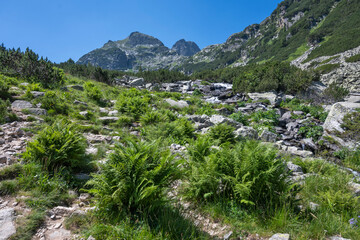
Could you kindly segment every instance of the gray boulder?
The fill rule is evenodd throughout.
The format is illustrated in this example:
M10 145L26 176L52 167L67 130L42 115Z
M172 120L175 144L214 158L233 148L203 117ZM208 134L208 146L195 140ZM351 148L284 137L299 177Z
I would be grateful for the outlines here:
M267 130L264 130L260 136L260 139L265 142L276 142L277 136L278 135Z
M116 117L100 117L99 120L105 122L115 122L120 118Z
M345 131L340 127L343 122L343 119L345 115L353 111L358 108L360 108L360 103L340 102L333 104L323 126L324 131L330 134L337 131L341 133Z
M19 110L32 108L33 106L30 102L22 100L17 100L13 102L12 105L12 109Z
M5 240L9 239L12 235L16 233L16 228L14 223L15 211L13 208L6 208L0 210L0 240Z
M189 105L186 101L180 100L181 101L177 101L170 99L165 99L165 103L166 102L172 106L172 107L183 108L188 107Z
M293 173L291 174L303 174L303 171L301 167L291 162L287 162L287 169Z
M35 91L31 91L31 93L35 99L36 98L41 97L45 95L45 93L43 92Z
M306 158L314 156L312 155L314 154L310 151L302 150L300 150L296 147L287 147L286 151L291 154L294 155L299 156L303 158Z
M234 133L236 137L240 137L248 139L258 139L258 134L256 130L251 127L245 126L240 127L242 128L237 129Z
M279 106L282 100L282 98L275 93L273 92L267 92L265 93L248 93L249 98L253 100L253 101L264 100L269 100L271 104L271 105L275 106Z
M212 115L209 120L212 124L217 125L217 124L221 124L225 123L234 127L240 127L241 125L241 124L232 119L225 117L221 115Z
M288 234L278 233L269 238L269 240L290 240L290 235Z
M39 108L30 108L26 109L28 110L30 114L37 115L47 115L47 111L45 109Z
M136 87L142 86L145 85L145 80L142 78L138 78L133 80L130 82L130 84L131 86Z

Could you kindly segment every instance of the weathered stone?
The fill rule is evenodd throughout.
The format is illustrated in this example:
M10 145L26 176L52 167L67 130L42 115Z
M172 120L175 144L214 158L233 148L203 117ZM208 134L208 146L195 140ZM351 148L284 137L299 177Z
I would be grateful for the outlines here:
M109 111L108 115L110 116L114 116L118 115L118 110L113 110L115 111Z
M288 147L286 151L290 153L291 154L302 157L302 158L306 158L314 156L312 155L314 154L310 151L300 150L296 147Z
M294 174L303 174L303 171L301 167L291 162L287 162L287 169L293 173Z
M86 149L86 154L90 154L95 155L98 153L98 148L92 147L90 147Z
M305 138L307 139L303 139L302 142L304 144L305 148L304 150L307 149L309 149L313 151L317 150L318 148L311 138Z
M30 114L37 115L47 115L47 111L45 109L39 108L30 108L26 109L28 110Z
M360 184L352 182L350 182L349 185L352 190L353 191L355 196L360 196Z
M16 233L16 230L14 222L15 210L12 208L6 208L0 210L0 240L5 240L9 239L12 235Z
M340 127L343 122L343 119L345 115L353 111L358 108L360 108L360 103L359 103L338 102L333 105L324 123L323 127L324 131L325 131L330 134L336 131L340 132L341 133L345 131Z
M17 100L12 103L12 108L16 110L28 109L33 107L33 106L30 102L22 100Z
M225 117L221 115L212 115L209 120L211 123L215 125L220 124L226 123L226 124L236 127L240 127L241 125L241 124L232 119Z
M352 239L348 239L341 237L337 236L333 236L328 239L333 240L350 240Z
M130 85L134 87L141 86L145 85L145 80L142 78L137 78L139 79L132 80L130 83Z
M31 91L31 93L35 99L36 98L41 97L45 95L45 93L43 92L35 91Z
M78 113L80 114L80 115L84 117L87 117L89 113L87 112L89 111L83 111Z
M264 93L248 93L249 98L255 101L262 100L269 100L271 105L275 106L279 106L282 100L283 99L276 94L277 93L271 92L268 92Z
M254 129L252 127L244 126L240 127L242 128L237 129L234 133L236 137L240 137L248 139L258 139L258 132Z
M309 208L313 211L317 211L319 209L320 205L316 203L310 202L309 204Z
M76 100L74 102L75 105L81 105L88 106L88 104L87 103Z
M0 155L0 163L2 164L6 164L7 162L8 156L4 155Z
M84 91L84 87L80 85L71 85L66 87L71 88L76 90L83 91Z
M115 122L119 120L119 118L117 117L100 117L99 120L105 122Z
M260 136L260 139L265 142L276 142L277 136L278 135L267 130L264 130Z
M103 108L99 108L99 112L103 114L108 114L109 111L107 109Z
M165 99L165 103L166 102L172 106L172 107L183 108L188 107L189 105L186 101L180 100L181 101L177 101L170 99Z
M269 238L269 240L290 240L290 235L288 234L278 233Z

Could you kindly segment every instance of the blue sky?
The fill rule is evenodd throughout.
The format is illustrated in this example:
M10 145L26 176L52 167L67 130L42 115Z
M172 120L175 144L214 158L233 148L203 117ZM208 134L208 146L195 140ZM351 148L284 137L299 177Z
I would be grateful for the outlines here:
M58 62L65 61L70 58L76 60L84 54L96 48L100 47L109 40L120 40L126 38L132 31L139 31L156 37L169 47L182 38L196 42L201 49L212 44L223 43L231 34L242 31L246 26L255 23L259 23L271 14L281 0L184 0L178 1L170 0L62 0L4 0L0 6L0 42L4 43L6 47L19 47L24 50L28 46L42 56L48 57L52 61Z

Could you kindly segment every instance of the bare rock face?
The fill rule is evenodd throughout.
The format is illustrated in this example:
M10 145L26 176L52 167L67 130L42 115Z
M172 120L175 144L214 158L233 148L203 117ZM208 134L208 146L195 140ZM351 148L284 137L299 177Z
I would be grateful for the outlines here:
M186 41L183 39L182 39L178 41L173 45L172 50L183 56L191 56L195 54L200 51L200 49L196 43L191 41Z
M336 103L332 106L327 118L326 118L325 122L323 126L324 129L327 133L331 133L337 131L341 133L345 131L341 128L341 126L342 122L345 115L353 111L358 108L360 108L360 103L339 102L337 103Z
M14 222L15 214L15 210L12 208L6 208L0 210L0 240L6 240L14 234L16 233L16 230Z

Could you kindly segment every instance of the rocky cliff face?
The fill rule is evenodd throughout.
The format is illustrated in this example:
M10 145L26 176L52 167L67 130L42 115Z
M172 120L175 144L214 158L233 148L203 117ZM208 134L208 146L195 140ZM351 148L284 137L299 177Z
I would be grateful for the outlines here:
M178 41L173 45L172 50L183 56L191 56L195 54L200 51L200 49L197 44L191 41L186 41L183 39L182 39Z
M322 74L320 79L322 83L326 85L335 84L347 89L351 92L360 92L360 61L352 62L347 62L346 60L356 55L360 55L360 45L359 47L331 56L325 56L316 58L308 62L304 61L314 48L313 48L308 51L302 56L292 61L292 64L302 69L316 69L320 68L324 66L333 66L334 68L328 72L324 74Z
M351 0L330 0L326 1L296 0L283 0L278 6L271 15L259 24L254 24L249 26L242 31L234 34L229 37L225 43L209 46L185 61L180 69L187 73L207 69L213 69L230 66L241 66L250 63L262 62L271 60L286 61L291 61L297 58L313 47L317 48L307 56L312 59L317 57L337 54L359 46L360 42L357 31L349 26L355 26L356 30L360 24L360 5L359 1Z
M106 69L121 70L137 70L141 68L147 70L154 70L164 68L171 68L181 63L189 56L200 50L196 44L192 42L180 41L177 42L172 49L167 48L159 39L139 32L133 32L126 39L117 41L109 41L101 48L94 50L87 54L81 57L77 63L82 64L87 64L89 63Z

